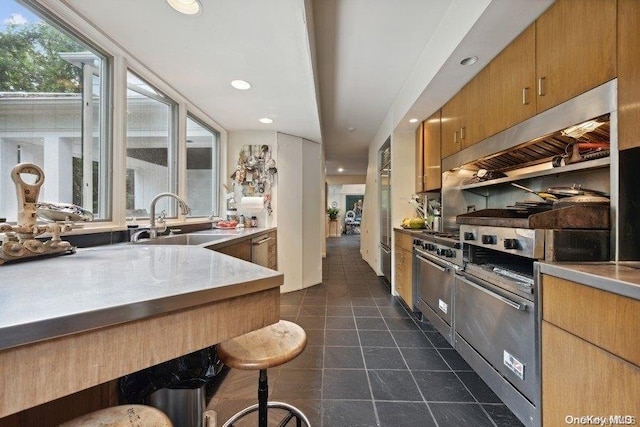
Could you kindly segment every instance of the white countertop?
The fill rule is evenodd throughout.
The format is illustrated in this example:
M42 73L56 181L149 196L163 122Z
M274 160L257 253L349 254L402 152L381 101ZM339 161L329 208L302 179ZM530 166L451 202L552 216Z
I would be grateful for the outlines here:
M200 304L280 286L282 280L281 273L196 246L125 244L81 249L75 254L4 265L0 267L0 350L41 340L148 317ZM249 229L245 230L219 230L229 235L229 239L217 240L216 243L263 232L270 229Z

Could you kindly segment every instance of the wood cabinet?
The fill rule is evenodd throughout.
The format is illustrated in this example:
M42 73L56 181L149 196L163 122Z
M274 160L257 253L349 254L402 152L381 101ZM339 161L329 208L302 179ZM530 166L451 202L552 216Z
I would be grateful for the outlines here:
M483 137L491 136L527 119L536 114L535 75L535 25L532 24L498 55L490 63L487 68L489 77L487 100L484 111L486 111L485 117L478 118L486 123Z
M563 425L568 415L576 416L589 415L629 415L638 416L638 403L640 399L640 337L630 325L640 324L640 301L544 274L542 281L542 413L543 425Z
M618 76L618 145L621 150L640 146L640 48L640 4L639 0L618 0L617 64Z
M618 63L625 76L620 77L620 148L640 145L640 124L640 110L637 100L640 95L640 55L637 48L640 38L637 29L640 24L639 2L632 0L619 0L619 12L616 0L558 0L498 55L463 88L442 107L442 140L441 157L445 158L455 153L612 79L617 76L616 47L620 56Z
M438 190L441 186L441 112L437 111L420 125L416 131L416 152L415 156L416 170L416 183L415 187L417 193L422 192Z
M446 104L441 108L441 157L445 158L480 141L488 136L486 126L488 103L487 94L489 75L486 67L466 85Z
M465 86L444 105L441 110L441 133L441 157L445 158L461 150L462 148L462 142L465 136L465 121L468 117L468 86Z
M416 130L415 149L415 192L418 193L424 191L424 149L425 151L424 142L424 122L418 126Z
M277 271L277 233L275 230L270 232L261 234L256 234L239 241L234 241L226 244L215 245L211 248L217 252L221 253L250 262L252 261L252 239L259 239L264 237L268 237L271 239L266 243L268 246L268 263L267 267ZM337 225L337 221L334 221Z
M217 252L221 253L237 258L247 261L251 262L251 240L247 239L242 241L225 245L216 246L214 250Z
M423 139L422 162L423 174L422 185L423 191L432 191L440 189L442 180L441 167L441 112L437 111L423 123Z
M616 77L616 0L558 0L536 20L536 65L537 87L537 112L542 112Z
M465 149L489 136L488 127L489 112L492 107L490 96L491 91L489 85L489 68L485 67L466 85L467 97L467 116L463 118L461 134L462 138L462 149Z
M413 243L413 238L411 235L397 231L395 231L395 246L394 250L395 260L395 265L394 284L396 291L410 309L413 309L413 271L412 267L413 257L412 249Z
M274 270L278 270L277 247L277 231L272 231L267 234L271 239L268 243L268 268Z

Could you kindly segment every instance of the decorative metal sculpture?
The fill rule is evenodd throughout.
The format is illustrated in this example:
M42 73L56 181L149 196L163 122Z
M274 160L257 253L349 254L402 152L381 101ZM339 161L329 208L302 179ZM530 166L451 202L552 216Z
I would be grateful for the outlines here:
M271 150L269 145L244 145L240 151L236 169L230 177L233 181L234 187L240 187L242 196L262 196L264 199L264 208L270 216L272 210L271 206L272 188L277 170L276 163L271 154Z
M52 223L44 225L37 225L38 210L51 210L51 206L56 206L56 204L46 203L38 203L38 199L40 188L44 182L44 173L41 168L34 164L28 163L21 163L12 168L11 177L16 185L16 191L18 202L18 215L17 226L6 223L0 224L0 233L4 233L2 239L2 244L0 252L0 266L6 262L23 260L36 257L76 253L76 249L69 242L60 240L60 233L71 230L71 224L76 211L69 211L65 216L65 221ZM21 174L35 175L35 182L31 184L27 183L22 179ZM50 240L46 241L37 240L35 237L49 231L52 236ZM84 219L89 219L85 211L74 205L57 205L64 207L74 206L84 212Z

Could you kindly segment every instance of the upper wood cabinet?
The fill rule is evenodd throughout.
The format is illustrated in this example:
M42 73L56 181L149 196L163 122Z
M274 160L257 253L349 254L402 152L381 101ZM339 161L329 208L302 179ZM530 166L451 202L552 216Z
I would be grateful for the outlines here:
M532 24L498 55L490 63L487 67L489 76L488 93L488 102L484 109L486 118L481 119L486 125L484 138L493 135L535 115L536 111L536 100L535 89L536 85L535 68L535 24Z
M637 46L640 46L640 0L618 0L618 27L617 40L618 44L617 55L618 79L618 145L620 150L640 146L640 50Z
M422 187L423 191L433 191L441 188L442 175L441 172L441 113L439 109L438 111L422 123L423 137L422 163L423 172Z
M537 112L542 112L616 77L616 0L558 0L536 20L536 63L537 89Z
M424 191L423 183L424 181L424 166L423 162L424 158L424 148L423 129L424 123L420 123L416 130L415 149L415 192L418 193Z
M468 118L468 86L465 86L441 108L442 115L441 119L442 123L441 156L445 158L461 150L462 148L462 141L465 136L466 126L465 120Z
M463 118L461 134L462 138L462 150L490 136L488 124L488 120L490 116L489 112L492 107L489 68L485 67L469 82L465 88L467 95L467 116Z

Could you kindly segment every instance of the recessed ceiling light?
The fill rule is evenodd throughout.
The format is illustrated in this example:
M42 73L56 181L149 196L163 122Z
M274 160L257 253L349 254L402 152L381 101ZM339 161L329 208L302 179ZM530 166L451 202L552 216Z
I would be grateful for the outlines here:
M475 64L478 60L478 57L476 56L472 56L470 57L465 58L459 63L462 65L471 65Z
M197 15L201 13L202 9L200 2L197 0L167 0L168 4L174 9L179 12L188 15Z
M273 123L273 119L265 117L259 119L260 122L265 124L269 124Z
M235 80L231 81L231 85L235 88L239 90L247 90L251 88L251 84L247 81L238 79L239 80Z
M355 132L355 128L351 126L346 129L350 132Z
M344 168L340 167L342 168L338 168L337 171L340 172L344 172Z
M413 118L409 120L409 123L414 123L418 122L418 119L417 118Z

